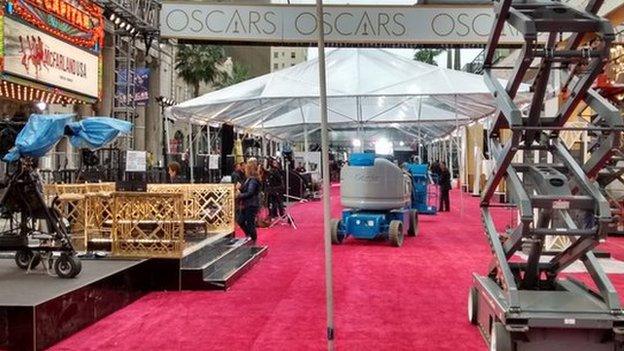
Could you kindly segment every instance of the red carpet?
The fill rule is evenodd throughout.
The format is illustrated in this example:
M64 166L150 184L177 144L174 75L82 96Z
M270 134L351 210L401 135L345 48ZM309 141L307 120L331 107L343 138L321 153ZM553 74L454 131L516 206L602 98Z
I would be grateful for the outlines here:
M260 243L269 245L269 254L226 292L173 292L153 293L54 346L54 350L325 350L325 301L321 202L294 205L292 214L299 227L297 231L285 226L259 232ZM477 199L463 194L464 212L460 215L460 192L454 192L452 198L452 212L433 217L421 216L419 237L406 239L403 248L394 248L383 242L364 242L348 239L344 245L334 247L334 268L337 350L485 350L485 345L478 331L467 322L466 303L472 272L484 273L491 258L481 224ZM624 259L624 239L614 239L604 246L620 259ZM512 217L508 211L502 210L497 215L498 225L503 228ZM333 188L333 216L339 215L338 188ZM624 292L624 276L613 277L616 284Z

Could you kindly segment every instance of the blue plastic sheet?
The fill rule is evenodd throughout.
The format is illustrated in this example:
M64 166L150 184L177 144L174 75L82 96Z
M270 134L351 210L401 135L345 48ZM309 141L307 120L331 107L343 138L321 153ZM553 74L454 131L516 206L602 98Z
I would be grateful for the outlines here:
M15 146L5 155L4 160L11 162L19 160L21 156L38 157L42 157L56 145L63 136L65 127L72 119L74 115L39 115L33 114L16 138Z
M132 128L132 123L116 119L105 117L90 117L80 121L70 123L68 126L71 131L70 141L74 147L81 148L87 148L94 149L102 147L114 140L120 134L127 134L131 132Z
M18 161L22 157L32 157L37 158L45 155L60 141L62 137L68 135L72 144L78 148L96 148L101 147L112 141L120 134L125 134L130 132L132 128L132 123L106 117L90 117L77 122L73 122L73 115L41 115L33 114L17 137L14 147L5 155L4 160L8 162Z

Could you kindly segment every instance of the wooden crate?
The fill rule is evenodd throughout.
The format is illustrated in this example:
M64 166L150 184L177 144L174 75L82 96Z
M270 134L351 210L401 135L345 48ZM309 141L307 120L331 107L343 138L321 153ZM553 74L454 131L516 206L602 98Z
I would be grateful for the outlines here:
M228 232L234 232L235 220L234 216L235 212L235 188L233 184L148 184L148 192L171 193L179 193L183 195L185 221L203 221L206 225L206 232L209 234Z
M183 220L183 195L178 193L112 193L113 206L112 235L112 252L113 256L134 257L180 258L184 247Z

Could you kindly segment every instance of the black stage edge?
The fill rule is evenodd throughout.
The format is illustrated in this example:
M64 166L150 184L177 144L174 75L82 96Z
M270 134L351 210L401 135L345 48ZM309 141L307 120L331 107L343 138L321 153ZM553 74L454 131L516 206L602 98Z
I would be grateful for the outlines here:
M41 268L29 274L16 267L12 259L0 259L0 344L0 348L12 350L42 350L112 313L126 306L151 291L180 290L180 260L153 259L145 260L117 260L107 259L82 261L83 268L81 274L73 279L62 279L49 275Z

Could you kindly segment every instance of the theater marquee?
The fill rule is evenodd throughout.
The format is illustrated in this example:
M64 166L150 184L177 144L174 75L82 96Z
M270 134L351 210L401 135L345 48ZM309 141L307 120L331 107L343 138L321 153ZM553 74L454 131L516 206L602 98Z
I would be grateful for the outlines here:
M64 42L10 18L4 18L4 71L11 74L65 89L92 97L98 97L98 81L99 60L98 56Z
M401 45L424 45L428 44L447 45L484 45L487 41L494 17L492 6L436 6L430 5L408 6L350 6L325 6L324 27L327 43L338 45ZM165 2L161 12L161 36L167 38L229 42L263 42L277 44L314 44L317 40L316 34L317 26L315 5L224 5L220 4ZM523 39L513 27L506 27L503 44L521 44Z

